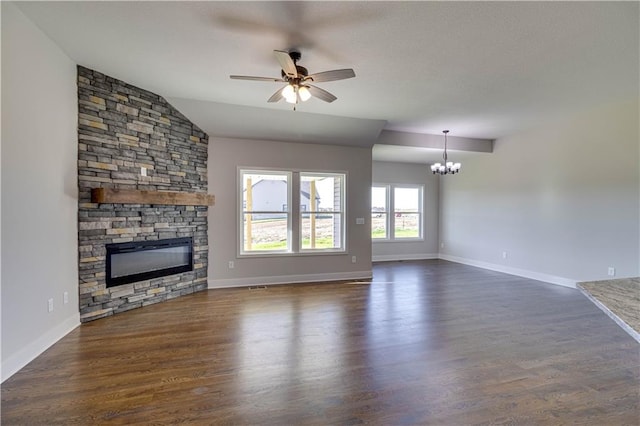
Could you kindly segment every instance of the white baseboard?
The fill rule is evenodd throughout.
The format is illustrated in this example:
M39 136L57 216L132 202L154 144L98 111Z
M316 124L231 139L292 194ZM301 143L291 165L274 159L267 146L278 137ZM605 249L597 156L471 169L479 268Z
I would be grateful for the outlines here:
M452 256L444 254L439 254L439 258L445 260L477 267L522 277L571 288L577 288L577 281L563 277L555 276L537 272L526 270L480 261Z
M70 332L80 325L80 314L76 313L44 334L21 349L15 354L9 357L2 362L1 371L1 380L3 382L21 369Z
M421 254L403 254L381 255L372 255L372 261L375 262L393 261L414 260L420 260L439 259L438 254L430 253L425 253Z
M336 281L360 279L368 279L372 278L372 270L366 271L344 272L333 273L309 274L256 277L225 279L208 279L208 289L236 287L243 287L261 285L290 284L295 283L320 282L327 281Z

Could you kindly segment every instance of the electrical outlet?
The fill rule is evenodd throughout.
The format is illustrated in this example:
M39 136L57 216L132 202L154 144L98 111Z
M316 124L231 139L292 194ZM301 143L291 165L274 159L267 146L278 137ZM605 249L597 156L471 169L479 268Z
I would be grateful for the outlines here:
M445 245L444 242L441 242L440 244L440 248L443 249L444 249Z
M68 292L65 291L63 294L63 303L66 304L69 302L69 297Z
M141 176L147 176L147 168L145 167L141 167Z
M503 251L502 253L502 257L503 259L507 259L508 255L507 251Z
M48 312L52 312L54 309L54 300L55 299L51 298L49 299L48 300Z
M615 276L615 268L613 267L608 267L608 276Z
M229 261L228 264L228 268L230 269L234 269L235 265L234 266L234 261Z
M357 261L357 257L356 256L352 256L351 258L351 262L354 263L358 262Z

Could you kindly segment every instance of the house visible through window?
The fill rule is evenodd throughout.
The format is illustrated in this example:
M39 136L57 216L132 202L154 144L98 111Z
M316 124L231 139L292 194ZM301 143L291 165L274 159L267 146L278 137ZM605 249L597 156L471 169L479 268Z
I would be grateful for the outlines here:
M279 172L242 170L240 174L241 180L242 199L241 236L241 252L257 252L280 251L287 252L291 250L291 240L289 231L291 227L291 213L289 209L291 173L285 171Z
M289 171L255 170L240 169L239 175L242 204L240 234L240 255L261 254L293 254L305 252L344 252L345 223L344 219L345 181L346 175L342 173L318 173ZM299 188L298 194L291 191L295 187ZM288 206L293 206L293 211Z
M304 204L301 204L301 239L300 246L303 251L323 249L338 250L343 249L344 222L343 218L344 212L344 174L326 173L300 173L300 197Z
M422 211L423 189L422 185L373 185L372 190L372 240L395 240L418 239L423 238L422 231L423 215Z

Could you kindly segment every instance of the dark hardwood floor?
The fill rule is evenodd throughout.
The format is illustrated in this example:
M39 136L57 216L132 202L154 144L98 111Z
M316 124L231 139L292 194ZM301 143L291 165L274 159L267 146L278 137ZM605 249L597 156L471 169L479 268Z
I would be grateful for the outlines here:
M356 424L407 425L525 424L636 425L640 422L640 346L579 291L453 263L437 260L375 264L373 283L333 283L272 286L265 289L224 289L207 291L81 325L2 385L2 425L188 424L273 425L351 425Z

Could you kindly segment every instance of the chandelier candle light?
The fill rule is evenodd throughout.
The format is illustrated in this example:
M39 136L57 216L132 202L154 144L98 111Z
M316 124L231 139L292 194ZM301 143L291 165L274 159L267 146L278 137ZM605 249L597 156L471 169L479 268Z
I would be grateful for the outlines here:
M443 130L445 140L444 149L443 160L444 158L444 164L438 163L431 165L431 170L433 174L438 174L442 175L459 173L461 167L461 163L455 163L448 161L447 150L447 135L449 132L449 130Z

